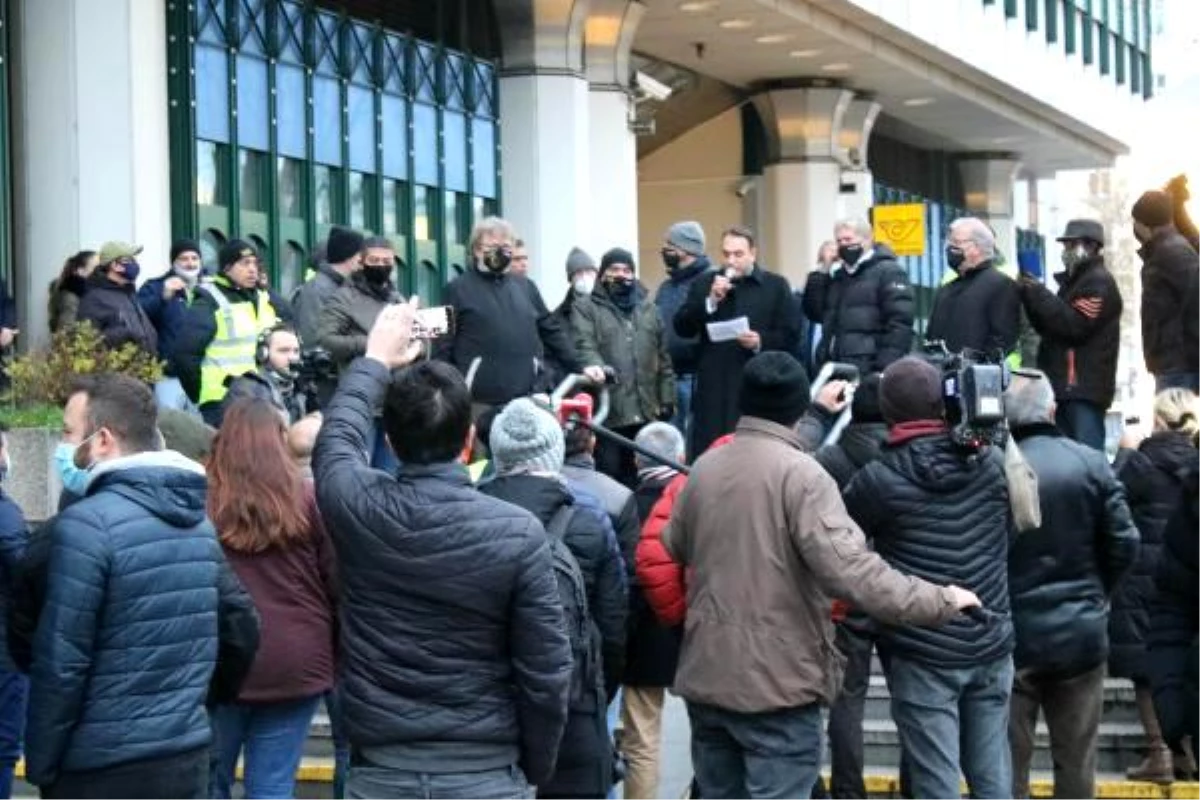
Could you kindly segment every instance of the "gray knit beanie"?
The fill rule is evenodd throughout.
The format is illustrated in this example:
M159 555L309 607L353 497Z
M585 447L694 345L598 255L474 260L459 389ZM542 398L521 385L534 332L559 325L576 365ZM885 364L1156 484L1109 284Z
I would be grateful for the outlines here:
M527 398L519 398L509 403L493 422L490 434L489 444L497 473L502 474L523 468L533 471L559 473L563 467L565 446L563 431L557 419Z
M682 221L669 226L665 242L681 251L697 257L705 255L706 240L703 229L699 223L694 221Z
M576 273L587 270L597 270L597 264L588 253L578 247L573 247L568 256L566 262L566 271L568 280L573 280Z

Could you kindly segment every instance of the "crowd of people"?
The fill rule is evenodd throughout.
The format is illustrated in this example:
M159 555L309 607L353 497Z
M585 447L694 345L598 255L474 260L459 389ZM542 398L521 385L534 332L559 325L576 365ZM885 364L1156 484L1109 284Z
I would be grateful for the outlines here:
M159 384L101 374L71 388L55 463L65 489L58 514L30 533L12 499L0 495L0 552L7 631L0 667L0 794L9 794L17 758L44 797L231 797L240 761L246 797L291 797L313 716L325 705L334 731L337 796L558 797L662 797L660 743L666 689L687 701L697 797L864 797L863 716L873 650L883 664L903 753L900 779L907 797L958 797L961 775L975 797L1027 797L1037 714L1049 724L1057 796L1093 796L1105 675L1132 678L1149 749L1130 776L1165 783L1196 770L1188 749L1197 736L1197 450L1200 433L1196 249L1176 228L1168 195L1148 191L1132 209L1142 255L1144 359L1158 387L1150 435L1125 434L1115 464L1106 459L1104 417L1114 397L1122 297L1104 263L1105 229L1092 219L1068 223L1054 292L1025 253L1008 265L982 219L954 220L944 259L953 276L938 289L921 338L909 275L864 219L839 221L801 290L759 263L755 233L738 225L721 232L715 266L703 228L691 220L669 226L660 251L668 278L651 293L627 249L567 256L568 296L552 311L527 273L529 256L509 222L487 217L471 233L472 266L443 290L454 326L432 340L416 334L417 301L399 297L391 242L335 226L309 279L286 301L269 288L255 247L238 239L223 245L210 275L193 240L173 244L168 274L139 282L141 248L119 241L70 257L51 289L50 322L57 331L88 320L112 347L132 342L166 364ZM928 340L1009 366L1003 445L961 439L941 363L921 355ZM605 426L597 436L584 400L564 411L549 396L570 375L607 399ZM1031 476L1037 526L1018 525L1019 475ZM812 382L826 363L853 366L855 379ZM826 708L833 772L829 787L820 781ZM1034 364L1022 353L1026 329L1039 338Z

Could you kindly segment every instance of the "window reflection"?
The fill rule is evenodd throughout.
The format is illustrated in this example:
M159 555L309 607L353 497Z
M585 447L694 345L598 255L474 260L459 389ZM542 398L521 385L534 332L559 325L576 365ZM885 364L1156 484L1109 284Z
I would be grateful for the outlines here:
M300 218L304 217L303 204L303 176L302 163L293 159L281 157L277 161L279 214L284 217Z
M415 187L414 196L413 223L413 236L419 241L428 241L432 240L430 213L431 209L430 200L431 188L419 185Z
M315 221L318 225L333 224L333 211L335 203L333 183L333 168L321 165L314 165L313 169L314 177L314 215Z

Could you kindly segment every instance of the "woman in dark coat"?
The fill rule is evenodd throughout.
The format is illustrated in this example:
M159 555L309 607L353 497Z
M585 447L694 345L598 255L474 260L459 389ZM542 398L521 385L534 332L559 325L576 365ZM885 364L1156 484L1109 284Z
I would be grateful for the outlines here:
M1159 394L1155 402L1154 433L1140 444L1136 450L1124 447L1118 452L1114 468L1126 488L1129 504L1141 537L1141 546L1137 560L1113 594L1109 626L1110 642L1109 675L1134 681L1139 712L1148 740L1147 754L1142 763L1128 770L1129 779L1168 782L1174 778L1175 766L1155 715L1149 685L1149 668L1146 637L1149 624L1149 604L1154 594L1154 576L1162 549L1163 530L1184 494L1184 487L1178 477L1179 471L1197 460L1197 434L1200 430L1195 394L1183 389L1172 389ZM1182 770L1189 771L1189 765L1178 764Z

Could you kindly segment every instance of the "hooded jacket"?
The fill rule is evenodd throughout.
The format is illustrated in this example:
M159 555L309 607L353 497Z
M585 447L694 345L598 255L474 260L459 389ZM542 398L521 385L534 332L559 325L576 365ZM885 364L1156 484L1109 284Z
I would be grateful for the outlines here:
M206 514L206 485L203 468L171 451L147 452L102 463L95 467L85 496L47 524L49 548L45 603L34 639L26 749L28 779L38 786L50 785L60 773L96 770L142 760L167 757L207 748L211 738L205 705L219 654L248 664L254 656L219 634L233 613L245 615L244 599L233 596L229 570Z
M981 665L1010 655L1014 646L1008 583L1008 551L1013 533L1006 480L1000 453L991 448L970 456L955 444L947 433L935 433L888 445L878 459L860 470L844 493L846 507L882 557L898 571L939 584L953 584L974 591L985 609L995 615L990 624L959 615L937 628L919 628L908 625L881 626L881 639L892 653L936 667L967 667Z

